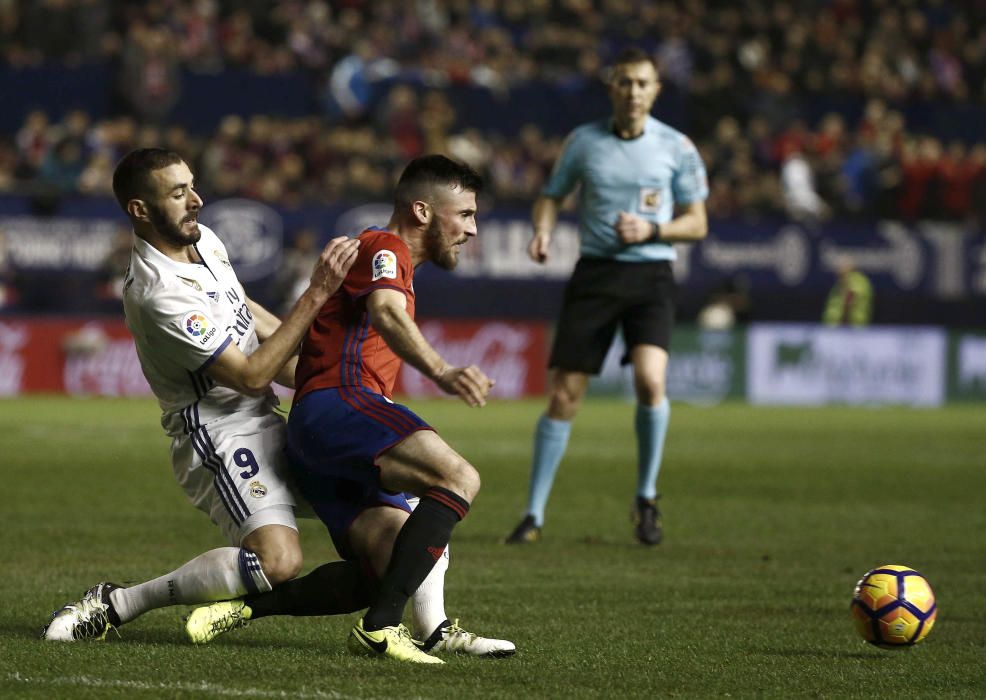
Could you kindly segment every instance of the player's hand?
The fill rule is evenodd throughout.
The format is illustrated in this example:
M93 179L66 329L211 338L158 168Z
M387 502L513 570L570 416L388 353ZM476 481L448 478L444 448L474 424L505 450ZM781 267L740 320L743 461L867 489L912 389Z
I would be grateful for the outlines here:
M324 248L315 266L310 282L310 288L323 293L328 297L335 293L341 285L345 277L357 258L359 243L359 239L342 236L332 239Z
M547 262L550 243L550 234L544 233L535 233L530 242L528 248L528 252L529 256L534 262L542 264Z
M487 395L496 382L484 374L475 364L467 367L449 367L439 374L435 381L441 389L447 393L458 396L471 407L485 407Z
M621 241L626 244L635 244L649 241L653 239L653 230L651 222L636 215L625 212L620 212L614 227Z

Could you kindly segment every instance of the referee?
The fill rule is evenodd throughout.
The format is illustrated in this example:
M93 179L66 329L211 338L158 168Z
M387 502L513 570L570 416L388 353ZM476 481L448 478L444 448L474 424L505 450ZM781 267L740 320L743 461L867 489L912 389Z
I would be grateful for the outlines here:
M526 516L505 540L512 545L540 541L546 505L557 469L566 449L573 421L585 394L590 376L599 372L618 326L622 331L628 352L621 361L633 364L636 399L635 425L638 447L638 476L634 512L636 540L645 545L657 545L663 536L655 488L671 411L665 392L674 306L675 285L671 263L677 255L671 243L698 241L707 235L707 219L704 201L708 193L705 168L695 146L687 137L649 115L660 89L657 67L649 55L638 49L625 49L616 59L608 84L613 110L611 118L579 126L568 137L541 196L535 202L532 215L534 234L527 251L535 262L545 263L562 200L579 185L580 259L567 286L549 363L551 370L549 406L537 423Z

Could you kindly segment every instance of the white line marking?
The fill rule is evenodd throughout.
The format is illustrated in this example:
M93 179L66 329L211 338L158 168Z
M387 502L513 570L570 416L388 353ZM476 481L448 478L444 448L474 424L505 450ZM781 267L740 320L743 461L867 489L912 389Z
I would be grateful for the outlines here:
M15 672L6 676L8 680L27 684L61 686L81 686L95 688L117 688L137 690L155 690L211 693L219 696L261 698L302 698L340 700L355 700L356 696L345 695L336 691L302 690L296 691L255 688L231 688L204 682L162 682L104 679L86 676L48 677L37 677L25 676Z

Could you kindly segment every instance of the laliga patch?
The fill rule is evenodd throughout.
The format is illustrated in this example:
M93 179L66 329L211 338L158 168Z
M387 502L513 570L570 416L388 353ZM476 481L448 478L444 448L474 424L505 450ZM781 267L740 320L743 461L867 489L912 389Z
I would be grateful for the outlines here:
M249 486L250 495L255 498L258 499L265 497L268 492L267 487L258 481L252 481Z
M381 250L374 255L372 261L372 281L385 278L397 279L397 259L395 254L388 250Z
M643 213L657 213L661 200L660 190L656 188L650 188L646 187L640 189L640 195L639 199L638 210Z
M185 315L181 321L181 326L185 333L196 341L204 347L217 333L217 327L202 311L193 311Z

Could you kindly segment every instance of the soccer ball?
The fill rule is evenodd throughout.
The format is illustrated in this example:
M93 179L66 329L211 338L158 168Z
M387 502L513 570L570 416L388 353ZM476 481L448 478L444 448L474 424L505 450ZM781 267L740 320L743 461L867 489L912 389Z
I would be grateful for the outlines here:
M902 565L884 565L867 572L856 585L850 607L850 612L855 628L865 641L883 648L897 648L914 645L925 639L933 627L937 613L936 598L928 582L919 572Z

